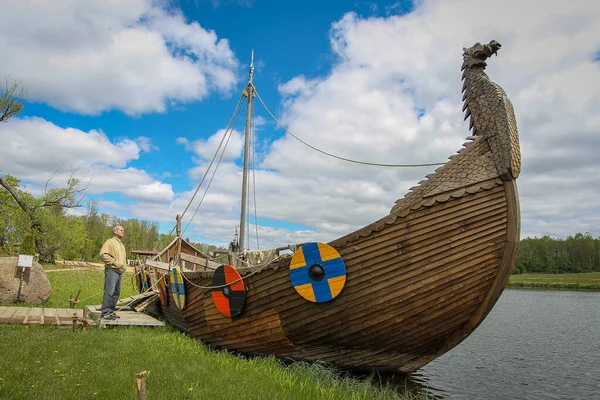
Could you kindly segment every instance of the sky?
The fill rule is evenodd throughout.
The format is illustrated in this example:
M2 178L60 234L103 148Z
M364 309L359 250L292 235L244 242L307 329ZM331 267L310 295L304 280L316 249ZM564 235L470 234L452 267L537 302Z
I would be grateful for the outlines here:
M183 218L184 236L198 243L228 244L240 219L241 161L245 115L242 109L206 196L202 196L212 170L193 202L189 203L220 143L247 82L252 50L254 54L253 82L261 99L276 117L299 138L320 150L357 161L394 164L444 162L461 147L469 132L461 111L461 80L462 48L496 39L503 45L497 56L488 61L487 75L505 89L515 108L522 150L522 171L518 182L521 205L522 238L547 235L560 238L584 231L600 237L600 3L587 0L555 1L541 0L295 1L263 0L4 0L0 21L0 74L8 82L21 81L28 91L24 112L0 126L0 174L16 175L30 193L42 194L46 183L61 188L73 173L87 185L87 200L97 200L101 212L120 217L159 221L162 234L171 231L177 215L188 209ZM250 176L248 248L261 249L310 241L331 241L387 215L395 202L436 167L397 168L368 166L336 160L309 148L279 128L256 97L254 108L254 174ZM73 212L85 214L85 206Z

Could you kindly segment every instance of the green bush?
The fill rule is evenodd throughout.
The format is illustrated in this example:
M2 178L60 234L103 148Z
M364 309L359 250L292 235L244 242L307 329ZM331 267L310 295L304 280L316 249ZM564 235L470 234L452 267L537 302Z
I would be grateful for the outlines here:
M35 239L33 235L26 235L23 239L19 249L20 254L27 255L36 255L35 246Z

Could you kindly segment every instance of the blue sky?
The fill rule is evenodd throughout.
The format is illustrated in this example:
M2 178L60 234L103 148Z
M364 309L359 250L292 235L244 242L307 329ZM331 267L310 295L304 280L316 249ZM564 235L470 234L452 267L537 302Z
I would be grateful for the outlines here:
M58 171L51 184L61 186L72 172L90 182L88 198L98 200L101 211L125 218L131 217L159 221L165 234L172 226L176 214L183 211L215 151L246 82L251 51L255 51L254 85L270 109L299 137L318 148L345 157L372 162L399 163L441 162L458 149L469 132L461 116L460 71L462 47L495 39L504 44L498 56L489 62L488 75L505 89L515 106L521 139L524 167L519 181L523 237L546 235L561 237L581 231L600 236L600 164L596 153L600 145L600 5L584 0L571 1L568 8L540 0L495 2L469 0L284 2L272 0L204 1L88 0L24 1L8 0L0 19L0 72L11 81L20 80L28 87L28 101L22 114L0 127L0 173L9 173L22 179L30 190L39 193L52 173ZM259 244L253 234L248 247L261 248L314 240L330 241L384 216L407 191L434 168L399 169L358 166L337 161L312 152L276 126L257 100L255 107L258 172L256 176ZM228 243L239 218L240 161L243 125L242 114L210 191L185 234L194 240L212 243Z

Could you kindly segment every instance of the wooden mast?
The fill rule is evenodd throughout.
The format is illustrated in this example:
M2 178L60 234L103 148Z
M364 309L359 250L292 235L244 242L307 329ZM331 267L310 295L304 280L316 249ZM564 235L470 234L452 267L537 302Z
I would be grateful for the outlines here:
M247 84L242 96L247 97L246 123L245 128L245 142L244 149L243 172L242 186L241 209L240 223L239 250L242 254L244 250L245 240L246 216L247 190L248 178L247 174L248 170L249 154L249 144L251 129L251 122L253 107L253 97L255 96L254 89L252 82L253 74L253 61L254 53L252 49L251 62L249 72L248 84Z
M182 267L183 267L182 263L180 259L181 255L182 234L181 227L181 215L177 213L176 220L176 228L177 242L176 253L175 262L179 264L181 268Z

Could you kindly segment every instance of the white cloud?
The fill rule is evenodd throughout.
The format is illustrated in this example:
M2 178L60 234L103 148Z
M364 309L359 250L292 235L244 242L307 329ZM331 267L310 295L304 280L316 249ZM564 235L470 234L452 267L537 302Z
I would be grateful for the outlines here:
M156 146L152 144L152 139L147 137L139 136L141 137L136 138L135 141L143 152L149 152L152 150L158 150L160 149Z
M135 141L125 139L112 144L105 133L99 130L93 130L86 132L73 128L62 128L50 122L40 118L14 118L8 124L3 124L0 133L3 144L0 148L0 159L5 167L11 166L15 173L27 179L32 172L54 170L58 168L84 168L99 164L103 164L113 167L122 168L130 161L139 158L140 148Z
M461 113L461 81L462 47L495 39L504 44L497 58L490 59L487 71L491 79L504 88L516 109L524 164L519 182L523 236L550 234L564 237L581 230L599 234L600 165L596 153L600 145L600 63L593 61L600 48L600 4L582 0L563 4L543 1L427 0L416 3L415 10L406 15L364 19L350 13L331 25L330 41L337 60L326 76L310 77L299 75L280 85L282 104L268 104L273 110L282 109L281 120L305 141L328 152L352 159L385 163L443 162L458 149L469 132ZM409 169L377 168L345 163L317 153L286 135L257 155L262 167L256 174L257 212L275 227L259 226L261 248L313 240L330 241L387 214L397 199L435 167ZM234 71L238 61L228 54L228 44L194 23L186 25L181 18L139 1L128 7L105 7L97 13L102 17L81 35L86 40L51 39L52 28L43 39L49 42L40 55L46 57L41 66L51 62L56 46L68 54L81 55L81 48L106 49L120 36L138 34L146 52L164 62L164 69L154 64L135 70L144 82L151 73L173 71L181 85L156 78L156 93L140 93L141 101L128 85L124 92L84 90L81 97L71 96L75 91L67 84L63 101L57 85L66 83L63 77L46 93L56 104L91 104L97 110L116 107L133 113L164 109L169 99L184 101L192 99L186 88L196 85L206 91L232 88L226 71ZM3 126L0 135L9 138L0 149L0 169L44 183L55 164L96 170L90 188L94 194L113 190L140 200L126 211L132 216L174 223L174 216L187 207L194 190L174 193L169 185L152 179L146 172L127 166L153 145L141 139L111 143L103 132L60 128L42 120L14 120ZM228 149L199 212L186 234L205 241L228 243L239 220L240 167L233 160L241 155L242 136L234 131ZM223 130L204 140L177 139L193 156L195 166L187 172L191 180L198 183L218 146ZM198 46L187 61L163 49L166 39L177 47ZM10 128L24 132L50 148L32 148L24 141L12 136ZM38 45L43 41L26 29L20 46ZM114 26L112 36L100 35L98 26ZM196 198L183 219L186 226L200 198ZM192 63L197 58L217 67L204 69ZM128 59L116 56L110 59L118 68ZM297 224L298 228L283 229L283 220ZM201 79L217 82L214 89ZM39 132L54 132L48 140ZM249 210L255 209L251 190ZM142 22L135 22L141 14L148 18ZM254 227L247 233L254 242ZM67 30L74 23L62 21ZM56 77L56 70L50 69L49 77ZM0 53L8 45L0 41ZM263 144L259 128L256 139ZM263 120L254 127L266 125Z
M226 133L226 129L220 129L206 140L201 139L191 142L185 138L178 138L176 143L185 145L187 150L193 151L199 158L199 162L211 160L218 154L215 160L229 161L234 160L241 155L244 144L244 139L242 134L235 130Z
M83 179L83 184L88 185L87 192L91 194L100 194L108 192L119 192L130 198L156 202L169 202L173 196L171 185L156 181L144 171L126 165L139 158L141 149L135 141L125 139L113 144L102 131L94 130L86 132L73 128L62 128L40 118L28 118L24 119L14 118L8 124L3 124L0 133L0 140L3 144L0 148L0 171L16 176L24 182L30 182L32 191L39 190L54 173L51 185L62 186L72 174Z
M327 76L312 78L297 76L278 86L282 96L283 122L305 141L331 153L356 160L386 163L443 162L458 149L469 132L462 117L461 80L462 48L495 39L503 44L498 57L490 60L487 71L491 79L504 87L515 106L521 137L523 168L519 182L524 236L547 234L563 236L582 230L598 234L597 225L600 215L596 200L600 194L600 165L597 160L600 101L600 68L593 60L600 46L600 6L582 1L573 1L568 8L543 2L445 0L419 2L414 12L407 15L364 19L349 13L331 27L331 46L339 58ZM397 169L368 167L341 162L314 152L287 135L268 148L256 177L257 210L260 217L275 221L288 221L311 229L288 229L260 226L261 247L273 247L306 240L331 240L386 215L396 200L434 168ZM239 217L237 193L241 184L241 173L237 164L224 163L210 188L219 193L203 206L201 219L189 228L200 237L228 242ZM192 142L180 140L199 156L198 165L189 174L195 180L202 175L217 144L215 135L207 141ZM255 247L254 231L252 227L247 234ZM250 209L253 213L252 192Z
M228 93L237 81L236 72L239 65L226 40L218 38L215 32L205 29L196 22L189 23L179 11L161 7L161 2L146 0L83 1L61 0L49 2L9 0L3 3L3 11L0 15L0 57L3 61L0 72L26 83L29 100L44 102L59 109L87 114L97 114L107 110L117 109L131 115L153 112L163 112L170 102L192 102L203 98L213 91Z
M600 67L592 61L600 46L600 6L592 2L574 1L567 7L542 1L497 3L492 1L448 0L420 2L414 12L402 16L362 19L351 13L332 25L331 46L340 59L327 76L311 79L300 76L280 85L280 93L285 96L283 122L305 141L332 153L357 160L391 163L414 163L443 161L457 150L469 131L461 116L461 48L496 38L504 45L497 57L489 61L488 73L492 80L504 87L515 106L521 135L523 170L520 180L524 235L535 234L552 225L553 220L562 221L552 232L565 236L590 225L585 223L591 212L596 218L600 211L593 201L600 195L600 165L597 160L600 101ZM384 215L396 199L433 169L395 170L350 166L313 153L287 135L277 142L265 159L264 166L279 171L280 190L290 194L278 196L269 191L267 211L284 219L313 226L335 238L339 235L339 227L357 228ZM568 215L569 225L562 222Z
M158 182L153 182L148 184L141 184L136 187L127 189L123 192L130 198L140 200L152 202L168 202L172 200L174 195L171 185Z

